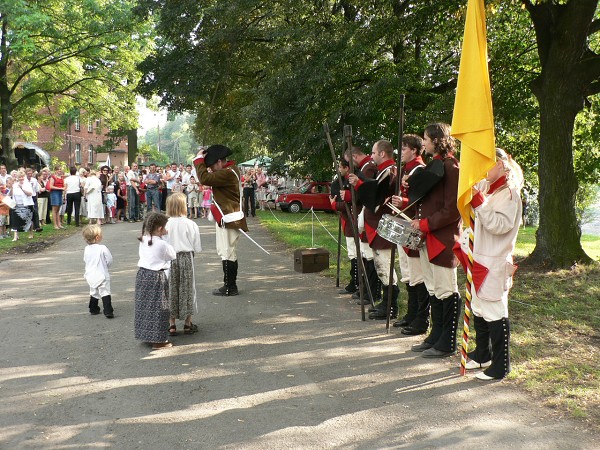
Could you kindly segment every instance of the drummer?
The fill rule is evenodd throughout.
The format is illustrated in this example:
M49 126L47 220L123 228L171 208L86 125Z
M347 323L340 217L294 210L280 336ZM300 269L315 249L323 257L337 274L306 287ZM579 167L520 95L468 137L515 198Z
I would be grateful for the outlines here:
M395 270L393 273L393 277L390 281L391 263L391 251L394 244L386 240L377 234L377 227L383 215L392 213L391 208L387 205L387 201L395 192L395 182L397 174L397 169L394 159L393 146L390 141L380 140L373 145L371 156L377 167L378 171L374 180L360 180L356 174L349 174L349 181L356 191L359 199L364 206L364 213L365 231L369 245L373 252L373 260L377 274L383 285L383 301L376 305L374 309L369 315L369 319L382 320L386 319L386 313L389 293L388 286L392 283L391 310L391 318L396 319L398 312L397 302L399 291Z
M432 123L425 128L423 144L425 152L434 157L428 166L440 161L443 165L443 175L440 181L423 197L417 202L417 214L412 223L413 228L418 229L426 234L426 246L420 250L421 265L425 284L429 293L430 307L432 325L430 333L422 343L411 348L415 352L422 352L422 357L433 358L443 358L455 354L457 346L456 341L461 305L458 291L456 267L459 261L453 253L453 248L460 235L461 219L457 206L459 162L454 155L454 140L450 135L450 125L443 123Z
M406 248L398 245L398 251L401 275L401 282L405 283L408 296L407 311L403 318L394 323L393 327L401 327L401 333L405 335L418 335L426 333L429 325L429 295L424 283L419 251ZM402 137L401 159L402 163L400 195L392 197L392 204L397 207L403 207L403 198L408 197L409 180L410 176L423 169L425 164L421 156L423 145L423 140L419 135L409 134ZM416 213L415 207L411 207L404 213L413 218Z

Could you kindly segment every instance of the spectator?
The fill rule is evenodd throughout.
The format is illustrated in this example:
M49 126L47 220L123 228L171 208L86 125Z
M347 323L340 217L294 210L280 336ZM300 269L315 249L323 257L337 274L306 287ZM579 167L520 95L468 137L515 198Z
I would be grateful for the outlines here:
M91 170L86 180L84 188L84 193L87 199L88 213L88 218L90 222L94 221L96 223L101 224L105 215L104 212L104 206L102 202L102 185L94 170Z
M80 227L80 210L82 194L81 195L82 183L80 178L77 174L77 169L74 167L70 167L70 176L65 178L66 207L67 217L67 225L71 225L71 217L74 208L75 220L75 226Z

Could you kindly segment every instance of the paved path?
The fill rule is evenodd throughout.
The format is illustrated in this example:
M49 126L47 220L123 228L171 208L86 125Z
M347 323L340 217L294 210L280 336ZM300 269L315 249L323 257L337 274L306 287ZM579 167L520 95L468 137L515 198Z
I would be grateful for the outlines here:
M204 250L196 259L201 309L195 320L201 329L196 335L175 337L175 348L156 352L133 339L133 291L140 223L105 226L105 241L114 255L112 282L116 318L111 320L87 314L87 287L82 277L84 243L78 234L38 254L0 258L1 287L0 292L0 448L233 449L309 449L456 448L583 449L600 448L600 440L580 423L555 418L552 410L543 408L509 382L486 384L458 375L458 357L441 361L424 359L408 350L419 338L404 338L395 330L386 336L383 322L361 322L358 308L345 297L338 296L331 280L315 275L294 273L291 253L272 241L256 222L251 224L252 235L273 253L270 258L243 239L240 246L240 297L216 298L209 294L221 278L221 265L214 251L214 228L202 221L201 230Z

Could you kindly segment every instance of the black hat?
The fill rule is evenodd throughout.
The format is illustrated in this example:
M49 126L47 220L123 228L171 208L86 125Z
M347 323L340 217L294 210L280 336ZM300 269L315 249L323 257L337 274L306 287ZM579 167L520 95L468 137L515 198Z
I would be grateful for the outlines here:
M225 146L217 144L218 145L213 145L209 147L206 151L204 161L207 167L209 167L216 163L218 160L223 159L232 154L232 150Z

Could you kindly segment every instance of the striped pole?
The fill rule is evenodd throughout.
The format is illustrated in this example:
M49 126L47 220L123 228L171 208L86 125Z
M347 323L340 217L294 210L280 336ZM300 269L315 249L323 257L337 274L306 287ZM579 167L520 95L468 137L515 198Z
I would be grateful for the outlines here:
M473 257L474 230L475 218L473 208L469 205L469 224L470 228L469 237L469 242L467 256L467 267L466 286L465 301L463 321L463 333L461 351L461 361L460 374L464 376L466 373L466 369L467 353L469 337L469 328L471 317L471 307L473 279L472 277Z

